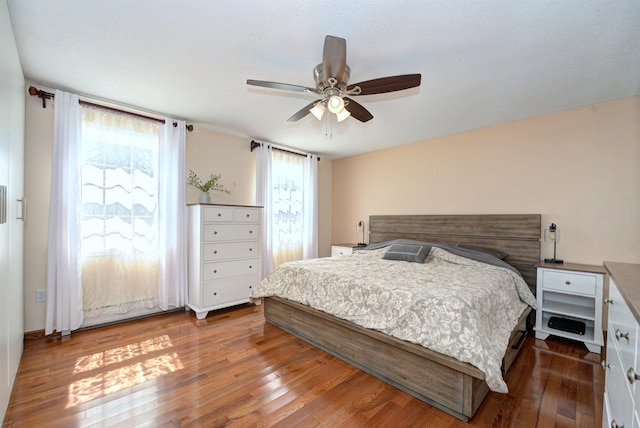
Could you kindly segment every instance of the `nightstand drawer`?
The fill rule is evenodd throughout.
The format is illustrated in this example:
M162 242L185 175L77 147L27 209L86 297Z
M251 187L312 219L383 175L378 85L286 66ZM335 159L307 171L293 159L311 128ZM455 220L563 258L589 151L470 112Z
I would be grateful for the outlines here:
M353 247L347 246L339 246L333 245L331 251L331 256L333 257L347 255L351 255L353 252Z
M595 275L556 270L543 270L543 288L546 289L579 294L594 296L596 295L596 288L597 280Z

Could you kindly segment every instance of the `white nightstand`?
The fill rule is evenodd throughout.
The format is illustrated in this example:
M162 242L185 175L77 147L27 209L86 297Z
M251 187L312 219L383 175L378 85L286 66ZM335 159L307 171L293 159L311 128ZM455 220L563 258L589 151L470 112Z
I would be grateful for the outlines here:
M356 250L360 248L364 248L364 246L360 246L356 244L352 243L345 243L341 244L333 244L331 248L331 255L332 257L344 255L348 255L352 254L354 250Z
M546 339L550 334L583 342L589 351L600 354L603 344L602 318L603 300L603 287L605 271L602 266L597 266L566 263L562 264L540 263L537 267L537 303L535 337L539 339ZM564 320L577 321L585 325L584 333L569 331L561 325ZM550 326L549 321L553 318L554 323Z

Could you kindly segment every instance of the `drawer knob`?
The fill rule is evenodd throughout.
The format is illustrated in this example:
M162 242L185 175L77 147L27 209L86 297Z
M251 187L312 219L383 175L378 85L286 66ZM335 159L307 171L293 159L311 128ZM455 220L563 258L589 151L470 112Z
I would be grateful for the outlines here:
M251 234L254 232L251 230L248 232Z
M250 264L249 269L252 269L252 266Z
M567 280L565 282L566 285L571 285L571 281Z
M213 295L216 296L217 296L217 292L214 292Z
M631 366L627 372L627 377L629 381L630 384L633 384L635 381L640 379L640 374L639 376Z
M246 217L249 218L250 216L250 214L246 214Z
M616 329L615 334L616 339L617 339L619 342L621 338L625 338L629 343L629 333L624 333L624 334L618 329Z
M601 363L602 368L605 370L610 368L611 367L610 364L607 363L606 360L602 360Z
M615 422L615 418L614 420L612 420L611 424L611 428L624 428L624 425L619 425Z
M214 274L217 273L217 270L214 270L213 272Z
M249 251L252 251L252 248L249 248Z
M218 217L221 217L221 213L218 213Z
M613 304L615 300L606 298L603 300L604 304Z
M218 253L217 250L213 250L215 251L212 253L217 254Z
M214 231L214 235L217 235L217 231Z

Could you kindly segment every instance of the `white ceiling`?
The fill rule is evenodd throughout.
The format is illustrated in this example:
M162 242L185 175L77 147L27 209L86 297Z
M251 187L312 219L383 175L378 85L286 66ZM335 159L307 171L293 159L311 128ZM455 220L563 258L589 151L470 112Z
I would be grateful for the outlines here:
M91 0L7 0L25 78L49 88L58 88L171 116L237 136L259 139L335 158L640 94L640 3L636 0L463 1L393 0L324 1L262 0ZM310 115L295 123L286 122L290 116L315 98L311 95L246 86L246 78L314 87L312 69L321 62L324 37L328 34L347 39L347 63L351 68L351 83L398 74L422 73L421 87L389 94L355 97L375 118L364 124L350 118L342 123L319 121ZM328 129L334 138L324 138Z

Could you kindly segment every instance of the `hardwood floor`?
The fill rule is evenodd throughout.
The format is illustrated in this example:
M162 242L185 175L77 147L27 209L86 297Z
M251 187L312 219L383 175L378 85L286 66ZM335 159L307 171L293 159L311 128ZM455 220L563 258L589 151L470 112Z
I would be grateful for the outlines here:
M505 378L511 391L507 394L490 393L473 420L466 424L323 352L264 322L261 306L244 305L210 314L205 320L197 320L193 312L176 312L127 323L76 333L69 338L50 338L27 341L3 427L185 427L189 426L348 427L366 426L377 427L595 427L601 424L604 375L599 355L589 353L581 345L552 339L545 341L527 338L522 352Z

